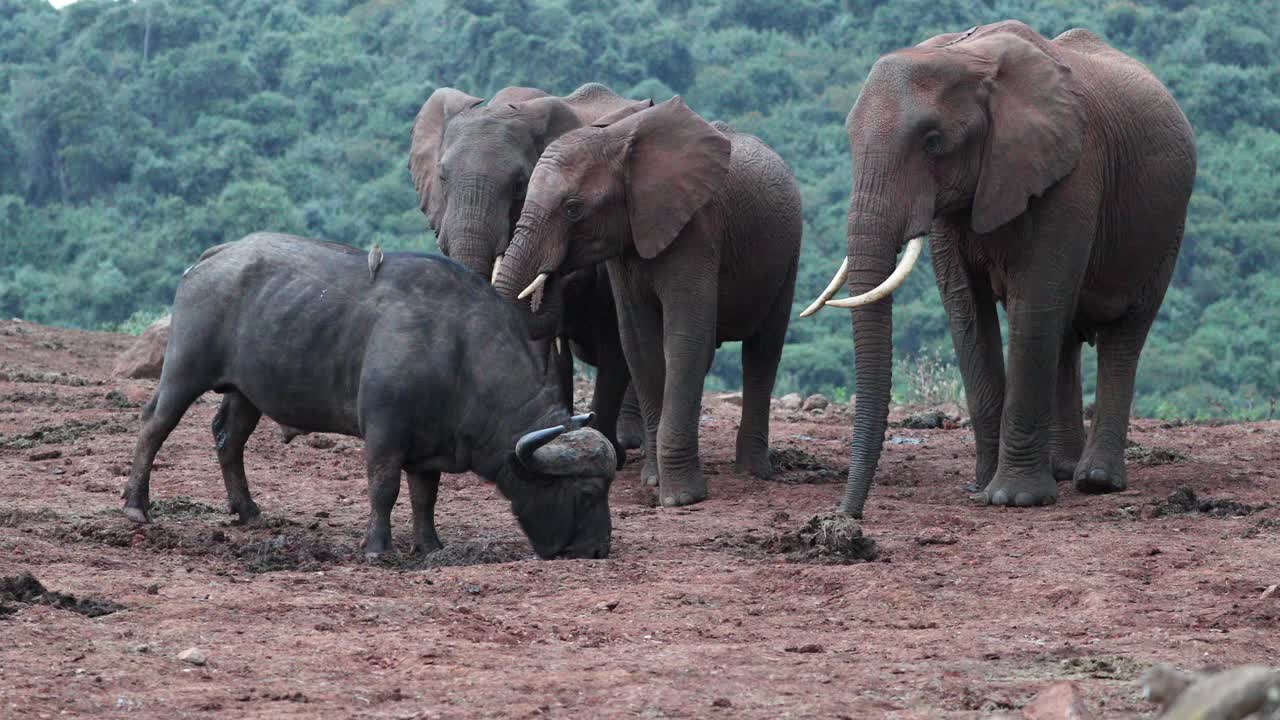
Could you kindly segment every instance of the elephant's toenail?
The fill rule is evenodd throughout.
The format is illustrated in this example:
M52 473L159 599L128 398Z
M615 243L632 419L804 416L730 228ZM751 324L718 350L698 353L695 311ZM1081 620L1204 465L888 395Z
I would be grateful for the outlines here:
M1007 492L1004 490L998 490L993 494L991 496L990 503L994 505L1008 505L1009 499Z
M1021 492L1016 494L1014 501L1014 505L1020 507L1030 507L1037 504L1036 499L1031 493Z
M1088 477L1091 482L1096 483L1102 483L1108 480L1107 472L1101 468L1094 468L1089 471Z

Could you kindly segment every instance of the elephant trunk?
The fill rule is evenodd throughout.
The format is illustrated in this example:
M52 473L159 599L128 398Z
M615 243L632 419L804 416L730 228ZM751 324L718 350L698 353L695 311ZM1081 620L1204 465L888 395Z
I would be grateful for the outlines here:
M860 519L876 471L884 440L892 380L892 295L851 311L855 348L855 404L850 463L845 493L841 505L841 512ZM894 248L886 247L881 253L869 252L878 245L886 245L882 236L864 239L850 238L850 247L860 247L860 254L849 254L848 286L851 293L856 295L874 289L893 271L895 256Z
M502 253L507 245L511 227L504 197L497 184L482 178L469 180L459 186L441 225L447 240L440 248L447 256L487 279L492 277L496 257Z
M892 381L892 285L901 283L920 252L933 216L932 195L890 191L892 183L883 182L883 174L864 172L855 177L855 192L851 197L848 225L847 272L849 292L854 296L864 296L851 306L855 349L855 404L850 467L841 511L860 519L876 471L884 440ZM902 264L896 262L898 252L910 237Z
M493 278L493 283L498 292L505 297L523 299L532 295L535 312L540 303L538 291L563 262L567 251L567 245L559 228L551 226L550 214L526 199L525 206L500 269Z

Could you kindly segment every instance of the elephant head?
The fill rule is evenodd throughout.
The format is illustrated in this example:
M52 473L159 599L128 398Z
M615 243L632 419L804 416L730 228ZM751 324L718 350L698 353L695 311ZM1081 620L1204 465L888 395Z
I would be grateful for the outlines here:
M409 167L420 201L420 207L429 220L442 252L490 280L509 242L513 226L520 213L531 172L545 147L563 133L609 116L617 117L651 106L652 101L628 101L598 83L588 83L565 97L553 97L537 89L512 87L499 91L488 103L453 88L437 89L421 108L412 127Z
M1076 81L1051 44L1028 27L1012 21L937 37L882 57L875 63L846 122L852 154L852 188L847 227L847 257L830 285L801 316L808 316L825 305L853 308L856 407L849 478L841 510L860 518L883 444L891 384L892 292L903 282L935 223L947 223L981 238L1023 214L1031 201L1074 170L1083 149L1084 129ZM830 299L845 282L855 296L841 301ZM906 251L895 269L895 258L905 244Z
M711 200L729 167L730 140L694 112L678 97L606 125L602 123L566 134L548 147L531 176L528 194L507 257L494 283L501 294L523 298L539 289L552 273L563 273L621 255L635 255L649 260L668 248L692 217Z

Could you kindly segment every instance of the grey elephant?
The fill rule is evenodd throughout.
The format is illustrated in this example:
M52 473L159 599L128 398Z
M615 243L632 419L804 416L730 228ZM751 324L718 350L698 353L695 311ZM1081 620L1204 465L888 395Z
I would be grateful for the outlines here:
M622 98L598 83L585 84L566 97L555 97L535 88L509 87L497 92L489 102L452 88L437 88L421 108L412 127L409 167L422 209L437 237L440 251L490 280L500 266L522 206L530 174L546 145L566 132L611 117L619 117L653 105L650 100L633 101ZM566 277L555 289L554 312L543 313L533 323L535 336L555 336L566 342L580 360L598 368L593 404L599 430L614 441L620 465L627 449L641 446L642 433L634 394L624 403L629 378L618 335L612 296L604 270L588 267ZM559 341L553 349L547 348L567 402L572 403L572 360ZM623 415L632 419L618 438L617 420L625 403L632 411Z
M768 452L769 401L788 323L802 233L801 202L796 181L787 165L759 139L701 119L678 97L602 127L587 127L566 134L546 148L532 175L522 215L495 284L502 295L522 298L538 291L551 276L604 261L616 301L622 343L645 420L649 449L642 474L647 483L658 485L662 505L687 505L708 495L697 448L703 379L719 342L742 339L744 406L737 438L736 468L765 478L772 473Z
M1168 285L1178 253L1197 164L1192 128L1167 90L1146 68L1085 30L1073 29L1050 41L1020 22L1008 21L937 37L878 59L846 121L853 159L847 257L832 283L805 315L826 304L851 308L856 356L856 404L851 461L842 511L860 518L881 451L890 389L892 291L902 282L928 237L941 300L946 310L975 432L977 498L994 505L1036 506L1056 502L1059 480L1072 480L1081 492L1112 492L1126 488L1124 449L1139 355ZM1085 438L1081 408L1080 349L1083 342L1096 343L1099 361L1095 418ZM1005 304L1009 328L1007 369L995 303ZM846 281L854 299L828 300ZM902 260L895 269L894 258L906 243Z

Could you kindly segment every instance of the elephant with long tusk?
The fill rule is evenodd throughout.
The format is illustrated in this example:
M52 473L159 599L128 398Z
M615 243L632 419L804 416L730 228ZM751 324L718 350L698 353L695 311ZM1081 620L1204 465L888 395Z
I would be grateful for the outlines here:
M1071 30L1050 41L1016 20L935 37L877 60L846 122L851 145L852 179L846 257L831 283L801 315L810 316L826 305L853 309L856 402L850 467L842 511L861 518L883 443L891 382L892 293L903 283L929 238L935 276L949 322L975 433L977 498L993 505L1037 506L1056 502L1059 481L1072 479L1080 492L1114 492L1127 487L1124 450L1138 358L1173 272L1197 166L1192 128L1166 89L1147 69L1085 30ZM1097 413L1086 438L1082 416L1080 353L1084 341L1098 344ZM1006 307L1009 330L1007 363L995 303ZM855 297L831 299L846 284Z

